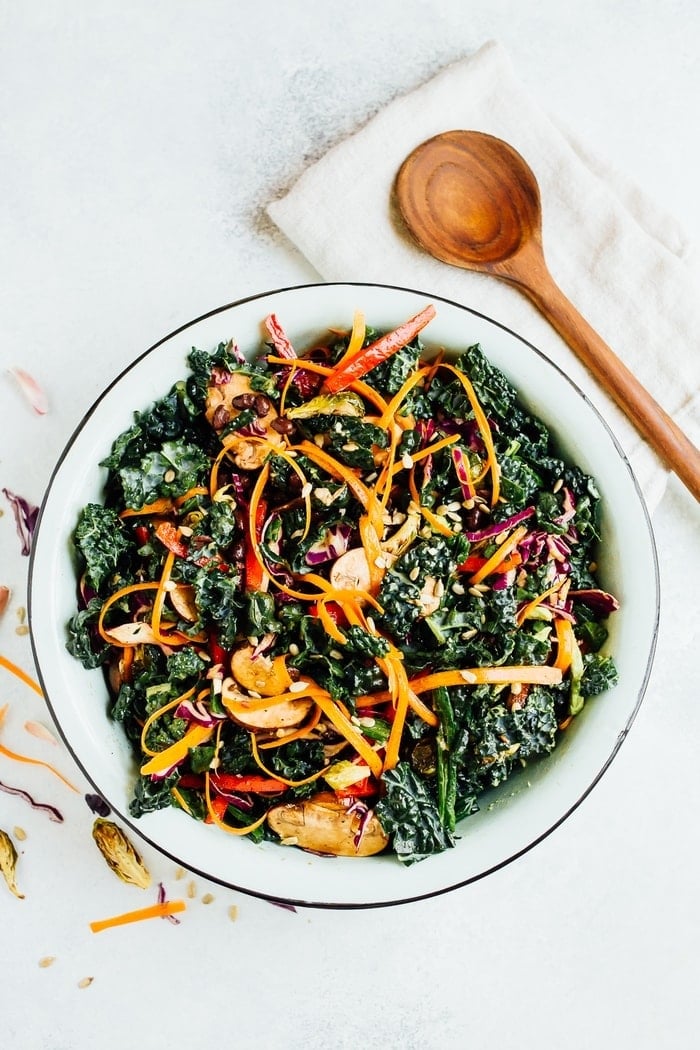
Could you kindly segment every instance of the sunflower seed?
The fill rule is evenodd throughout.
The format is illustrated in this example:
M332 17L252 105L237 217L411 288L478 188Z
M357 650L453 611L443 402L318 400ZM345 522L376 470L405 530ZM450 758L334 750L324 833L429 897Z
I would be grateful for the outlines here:
M309 683L305 681L298 681L290 684L287 690L291 693L299 693L304 691L309 688Z

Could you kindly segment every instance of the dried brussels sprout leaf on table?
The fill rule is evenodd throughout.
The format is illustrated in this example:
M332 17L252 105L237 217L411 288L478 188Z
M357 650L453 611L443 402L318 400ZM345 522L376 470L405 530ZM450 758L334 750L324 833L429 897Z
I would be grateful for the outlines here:
M17 852L8 834L0 829L0 868L9 889L14 895L20 899L24 899L24 895L19 890L16 884L15 877L15 870L18 857Z
M97 818L93 825L93 838L112 871L123 881L147 889L151 884L151 877L140 856L124 833L117 825L108 820Z

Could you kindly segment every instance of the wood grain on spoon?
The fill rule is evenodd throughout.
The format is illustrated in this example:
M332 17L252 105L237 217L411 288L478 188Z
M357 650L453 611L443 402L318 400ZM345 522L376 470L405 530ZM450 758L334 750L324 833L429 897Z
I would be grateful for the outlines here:
M398 205L409 232L428 253L451 265L494 275L512 284L527 294L655 451L696 498L700 501L700 453L678 426L571 303L552 278L545 261L542 244L540 191L534 174L517 151L498 138L475 131L450 131L432 138L415 149L404 162L395 181Z

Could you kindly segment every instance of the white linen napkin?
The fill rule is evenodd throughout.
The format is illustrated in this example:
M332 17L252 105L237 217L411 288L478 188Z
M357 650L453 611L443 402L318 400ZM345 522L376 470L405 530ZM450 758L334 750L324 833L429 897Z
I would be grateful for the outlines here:
M630 460L651 511L663 495L669 473L612 401L605 395L562 340L523 294L494 278L454 268L429 257L408 236L392 202L392 188L399 166L414 147L439 132L456 129L481 130L506 140L520 152L537 176L542 196L544 251L552 276L585 317L696 444L700 437L700 357L697 352L700 315L697 299L697 276L689 263L689 246L677 222L660 209L633 183L599 159L546 115L517 79L504 48L492 40L470 57L451 65L426 84L386 106L364 128L334 148L306 172L283 198L268 205L269 215L326 281L365 281L403 285L459 301L505 323L557 363L582 388L607 419Z

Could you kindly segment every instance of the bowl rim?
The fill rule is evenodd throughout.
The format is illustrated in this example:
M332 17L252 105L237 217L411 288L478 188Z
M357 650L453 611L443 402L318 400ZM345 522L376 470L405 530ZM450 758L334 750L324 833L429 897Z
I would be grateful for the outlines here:
M590 398L562 367L527 339L504 323L472 307L436 293L402 285L372 281L316 281L277 287L247 295L212 309L178 326L135 357L107 384L78 421L56 460L45 488L37 519L28 568L28 617L32 655L46 704L65 745L82 774L101 797L106 797L68 738L47 687L34 628L35 567L43 520L58 473L84 427L114 387L160 346L203 321L242 305L283 294L320 288L370 288L414 295L449 305L481 319L500 329L524 345L559 375L588 406L607 435L629 475L638 500L646 528L653 569L654 607L650 646L634 704L609 753L590 782L562 814L535 837L494 864L468 876L423 892L374 901L326 901L274 895L213 874L184 859L152 838L129 813L104 798L116 816L138 837L160 853L193 873L234 891L282 905L319 909L350 910L388 907L411 903L436 897L482 880L526 854L563 824L590 794L610 766L627 736L642 704L652 671L658 639L660 612L660 576L657 546L650 514L641 488L627 456L610 425Z

